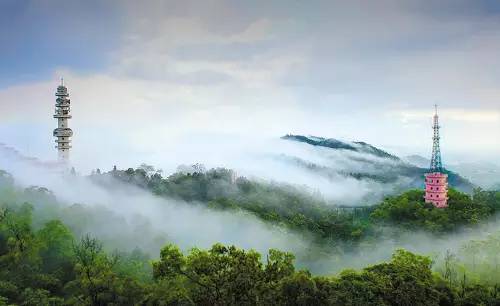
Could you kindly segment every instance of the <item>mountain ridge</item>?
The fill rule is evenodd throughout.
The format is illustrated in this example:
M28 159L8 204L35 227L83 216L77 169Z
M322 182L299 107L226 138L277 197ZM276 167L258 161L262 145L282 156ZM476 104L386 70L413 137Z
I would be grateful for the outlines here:
M367 153L378 157L387 158L394 160L400 160L400 158L396 156L363 141L354 141L349 143L332 138L326 138L315 136L308 136L288 134L281 137L281 139L294 141L306 143L311 145L324 147L334 149L347 150L362 153Z
M337 174L351 177L357 180L371 180L386 184L393 184L402 180L400 178L407 178L408 182L399 186L398 191L415 188L423 188L423 180L424 174L428 172L428 168L419 166L397 156L389 153L372 145L362 141L348 142L341 141L333 138L327 138L315 136L308 136L287 134L280 139L316 146L323 147L334 150L356 152L362 154L367 154L371 156L378 157L379 159L360 158L346 154L345 158L360 165L358 171L345 172L326 166L322 166L299 158L289 157L285 159L288 162L293 163L297 166L323 176L329 177L336 173ZM471 193L476 186L466 178L455 172L445 169L444 172L449 175L449 185L465 192ZM367 169L367 165L371 166L371 169ZM388 165L386 161L391 161Z

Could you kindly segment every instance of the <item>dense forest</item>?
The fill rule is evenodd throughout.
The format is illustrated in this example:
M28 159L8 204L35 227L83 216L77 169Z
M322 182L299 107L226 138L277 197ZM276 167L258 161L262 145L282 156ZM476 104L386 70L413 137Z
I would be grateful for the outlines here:
M473 226L494 216L500 209L500 191L486 191L477 189L470 195L450 189L448 193L449 198L448 203L449 207L446 209L433 209L432 204L427 204L423 201L424 191L420 190L412 190L404 193L398 196L388 198L379 205L377 205L371 216L373 220L388 222L393 225L398 225L410 229L422 229L438 233L453 231L465 226Z
M344 270L335 275L315 276L306 270L296 268L294 254L273 249L264 255L234 246L215 244L210 248L182 251L176 246L165 241L159 254L152 256L137 248L131 251L115 250L98 239L85 233L79 225L84 219L93 218L79 203L68 207L34 205L29 203L52 202L58 201L49 190L39 187L18 189L9 173L0 172L0 305L303 305L500 305L499 271L500 233L496 232L481 240L471 240L438 258L419 255L401 249L396 251L390 260L367 266L358 270ZM336 207L316 194L291 186L274 183L252 181L235 175L228 169L205 170L200 166L195 167L197 171L182 171L165 178L152 168L144 166L138 169L114 170L107 173L95 172L90 179L112 189L112 180L135 185L161 196L181 199L192 205L199 205L215 210L244 210L268 222L295 230L314 233L319 242L338 241L351 241L351 246L380 234L379 229L391 225L403 232L419 228L442 236L468 226L472 228L493 217L500 207L500 192L476 190L472 196L454 190L450 192L450 209L440 210L423 203L422 191L412 190L398 196L386 198L380 205L360 209ZM100 219L96 222L108 222L109 227L115 219ZM128 239L143 239L132 235Z
M47 221L39 230L32 226L32 206L24 204L19 206L4 206L0 216L0 305L272 305L499 305L500 299L498 268L491 269L492 260L498 261L497 254L500 249L499 235L486 241L472 242L465 250L477 257L472 268L463 264L451 254L437 272L432 272L432 259L402 250L397 250L390 261L366 267L360 271L346 270L335 276L327 277L317 277L304 270L297 271L294 267L292 254L271 249L264 260L260 253L217 244L208 250L192 249L186 255L173 245L166 245L161 251L159 259L152 261L139 250L132 252L105 252L102 245L97 239L87 236L76 238L68 227L58 220Z
M398 225L408 230L421 229L437 233L448 233L467 226L473 226L494 216L500 209L500 191L486 191L479 188L475 189L471 195L451 189L449 193L449 209L439 210L424 202L424 192L420 190L411 190L397 196L387 197L381 204L370 206L348 207L338 206L325 200L318 194L294 186L281 183L258 181L236 176L232 170L222 168L206 170L200 165L193 166L190 171L180 171L164 178L150 166L144 165L138 169L119 170L115 169L107 173L96 172L92 177L101 183L106 184L105 178L111 177L149 190L158 195L171 198L178 198L194 205L204 205L212 209L231 210L243 210L254 214L262 220L275 224L279 224L300 232L307 231L313 233L320 243L340 241L351 244L366 238L376 236L381 225L385 224Z

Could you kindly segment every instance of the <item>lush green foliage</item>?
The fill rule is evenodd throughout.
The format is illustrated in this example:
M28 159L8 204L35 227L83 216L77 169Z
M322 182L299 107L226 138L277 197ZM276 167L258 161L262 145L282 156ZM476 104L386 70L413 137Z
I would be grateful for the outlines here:
M320 239L338 241L356 241L370 233L370 229L368 224L371 207L341 208L334 206L322 199L320 195L301 190L296 187L284 184L260 182L249 180L243 177L238 177L230 170L221 168L205 171L197 165L198 172L179 172L162 179L161 174L153 171L144 166L137 169L129 169L125 171L115 170L105 174L92 176L104 184L108 175L125 182L134 184L150 190L158 195L181 199L195 205L205 205L209 208L223 210L243 210L254 214L263 220L271 223L285 226L300 232L307 231L312 232Z
M380 204L367 207L338 207L322 199L321 196L293 186L275 183L260 182L236 176L231 170L221 168L205 171L201 165L195 165L192 172L179 172L164 178L150 166L143 165L140 169L116 170L92 177L105 183L105 177L111 176L125 182L134 184L150 190L158 195L182 199L194 205L204 205L212 209L229 210L243 210L254 214L264 221L285 226L299 232L312 232L320 244L340 242L355 246L359 240L377 236L379 224L399 225L411 229L416 228L436 233L450 232L462 226L474 225L494 215L500 208L500 192L475 189L472 196L452 189L449 193L449 209L437 209L423 201L423 191L411 190L394 197L389 197Z
M441 283L438 277L432 276L430 259L401 250L396 253L390 262L372 266L360 271L344 271L337 277L313 277L306 271L294 271L291 255L272 250L263 265L258 254L252 251L245 252L234 247L225 247L221 245L214 245L209 251L194 249L185 257L175 246L167 246L162 251L160 260L154 263L154 279L173 283L182 284L189 289L182 298L187 298L199 305L269 305L273 304L284 305L439 305L441 301L454 301L455 297L452 291Z
M381 221L399 225L411 229L421 229L439 233L455 230L460 227L477 224L481 221L491 217L500 210L500 192L494 191L486 191L479 189L475 189L472 196L451 189L449 192L449 207L445 209L436 209L430 204L426 204L424 200L424 191L418 190L412 190L395 197L388 198L379 205L374 211L371 216L373 220Z
M16 208L4 208L1 215L0 232L0 300L2 304L37 305L480 305L494 305L500 302L500 293L493 278L484 284L467 281L456 283L431 272L431 259L402 250L396 251L391 261L371 266L359 271L347 270L334 277L316 277L305 271L296 271L293 264L294 255L271 249L265 260L255 251L244 251L233 246L227 247L218 243L208 250L192 249L186 256L175 245L167 245L161 250L160 258L152 263L152 271L143 276L148 264L144 258L129 254L105 253L97 240L86 236L76 241L67 227L57 220L49 221L40 230L34 231L31 224L32 208L28 203ZM498 242L493 245L498 249Z
M499 234L482 241L470 241L456 254L451 254L437 263L436 273L431 271L431 259L402 250L397 251L390 261L370 266L358 271L346 270L332 277L316 277L305 271L296 271L293 254L271 249L264 259L255 251L217 244L208 250L192 249L186 255L173 245L167 245L161 250L159 258L152 262L139 250L131 252L107 251L97 239L73 231L57 219L50 219L48 214L33 219L35 209L55 209L65 211L51 214L63 216L75 224L70 228L80 228L74 219L89 218L81 207L66 209L49 206L36 207L15 200L15 190L3 187L12 184L12 177L0 172L0 204L0 305L231 305L494 305L498 305L500 301L498 270ZM499 194L477 191L472 201L495 211ZM28 188L23 193L23 199L44 197L47 202L55 200L48 191L40 188ZM411 196L412 191L405 196L417 201L417 195ZM456 206L470 209L471 205ZM109 218L108 223L117 221ZM74 214L73 219L67 214Z
M129 305L138 302L143 294L145 284L141 280L142 271L148 271L146 257L139 257L134 254L116 254L108 255L103 252L100 242L90 237L84 237L79 242L75 241L73 234L64 224L57 220L48 221L40 230L34 230L32 224L32 206L27 203L17 207L3 207L0 218L0 296L10 303L26 305L104 305L110 303L121 305ZM141 270L131 268L139 265Z

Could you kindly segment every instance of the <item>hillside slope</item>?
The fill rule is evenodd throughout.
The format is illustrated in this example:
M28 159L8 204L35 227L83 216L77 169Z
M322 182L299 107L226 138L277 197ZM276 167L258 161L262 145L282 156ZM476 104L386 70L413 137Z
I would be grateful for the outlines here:
M367 180L376 182L382 184L392 184L394 193L413 188L423 188L423 176L429 169L418 167L403 160L397 156L364 142L345 142L334 139L328 139L314 136L292 135L287 135L280 138L284 140L296 142L315 147L319 147L335 153L335 155L331 155L323 150L319 153L325 157L326 162L321 164L316 161L306 160L300 157L287 155L285 154L281 156L282 160L301 168L306 169L321 176L332 178L338 176L350 177L359 180ZM444 170L449 176L450 186L464 192L470 193L475 186L467 179L452 171Z

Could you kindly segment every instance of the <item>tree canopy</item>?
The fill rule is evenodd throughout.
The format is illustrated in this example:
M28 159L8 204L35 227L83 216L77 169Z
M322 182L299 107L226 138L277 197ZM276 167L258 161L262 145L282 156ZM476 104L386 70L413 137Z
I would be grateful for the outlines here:
M208 249L195 248L185 251L170 243L165 245L154 260L138 248L132 251L114 250L98 239L80 231L79 223L94 217L81 205L62 208L55 206L40 206L44 209L58 211L52 213L44 212L35 216L35 211L40 208L28 203L33 201L49 203L56 200L53 194L45 188L31 187L24 190L20 199L12 185L14 180L6 173L0 173L0 305L472 305L500 305L499 272L500 233L493 233L484 240L470 240L453 253L449 252L442 258L423 256L400 249L389 260L357 270L344 270L335 275L317 276L308 271L296 268L293 254L273 249L263 256L255 251L217 243ZM423 202L423 191L413 190L387 199L370 210L341 214L309 194L302 194L296 190L239 179L222 170L209 171L203 175L189 172L164 179L154 169L144 166L137 170L112 170L117 175L130 179L146 188L179 189L178 197L204 197L191 205L206 205L214 209L246 209L268 221L315 233L324 240L355 241L367 236L367 230L377 235L376 228L387 224L411 230L417 228L441 234L466 226L474 226L493 216L499 209L500 192L476 189L472 196L451 190L449 209L437 209ZM214 180L222 179L229 187L218 192ZM104 213L97 222L119 222ZM69 226L57 216L63 216L73 224ZM361 228L361 232L354 239L353 232Z

